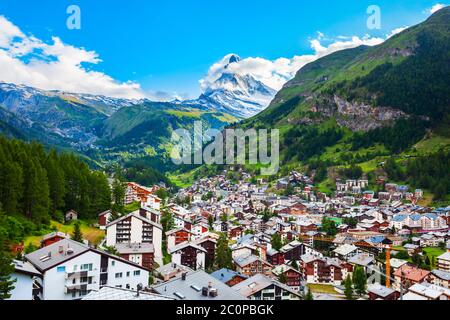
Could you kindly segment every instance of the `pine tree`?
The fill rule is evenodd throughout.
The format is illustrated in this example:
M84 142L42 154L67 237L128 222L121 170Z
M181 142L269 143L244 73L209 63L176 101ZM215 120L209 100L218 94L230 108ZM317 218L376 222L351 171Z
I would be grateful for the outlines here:
M350 276L351 275L348 275L344 283L345 287L345 291L344 292L347 300L353 300L353 285L352 280Z
M3 242L0 242L0 247L1 245L0 252L0 300L10 299L11 295L11 292L14 288L14 284L16 280L11 280L11 275L15 269L9 256L4 252L4 246Z
M366 293L367 285L367 277L362 267L357 266L354 270L353 275L353 281L357 294L361 296L365 294Z
M222 233L217 243L217 244L214 263L217 269L227 268L228 269L232 269L233 267L232 258L232 254L231 250L229 246L229 242L226 234Z
M1 207L0 209L0 223L1 221L0 228L0 300L8 299L11 297L10 293L14 288L14 284L15 280L11 280L11 275L14 271L14 266L12 265L12 261L10 257L7 253L7 247L5 242L8 237L8 232L4 228L4 216Z
M312 294L310 289L308 287L307 292L304 299L307 300L311 301L315 299L314 298Z
M278 277L278 281L283 284L286 284L287 282L287 277L285 273L280 273Z
M65 186L64 179L64 173L58 162L57 154L55 150L52 150L48 156L45 166L47 172L50 198L51 202L50 209L52 216L55 217L56 211L64 207Z
M282 240L280 234L276 233L274 234L273 234L271 242L273 248L278 251L283 247Z
M123 182L116 178L113 182L112 189L112 196L113 202L112 211L116 213L122 213L124 209L124 201L126 190Z
M72 236L72 240L77 241L75 242L83 243L83 235L81 231L80 223L78 222L76 222L74 226L74 231Z

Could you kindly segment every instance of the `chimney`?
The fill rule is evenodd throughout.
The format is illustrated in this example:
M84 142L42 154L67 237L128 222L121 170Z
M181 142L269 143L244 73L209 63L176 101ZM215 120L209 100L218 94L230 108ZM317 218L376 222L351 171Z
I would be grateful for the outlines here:
M218 296L218 289L215 288L211 288L209 292L210 297L214 298Z
M186 281L187 274L188 273L184 272L182 274L182 281Z
M58 248L58 252L61 254L65 253L64 252L64 247L63 246L59 246Z

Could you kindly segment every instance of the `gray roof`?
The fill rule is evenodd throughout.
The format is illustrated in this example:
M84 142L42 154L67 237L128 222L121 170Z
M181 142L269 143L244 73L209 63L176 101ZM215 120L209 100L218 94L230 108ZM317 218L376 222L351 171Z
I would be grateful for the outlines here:
M130 217L134 217L152 225L162 230L163 230L163 228L161 224L158 224L144 217L143 217L139 214L139 210L133 212L123 216L109 223L108 223L106 227L108 227L117 223L121 221ZM152 211L145 209L148 211L152 212L156 212L158 211L152 210Z
M238 292L245 297L249 297L258 292L272 285L277 286L295 295L300 296L298 292L296 292L292 289L276 280L270 278L262 274L257 274L252 277L232 287L234 289Z
M375 259L373 256L372 256L365 253L360 253L362 254L358 254L348 259L348 261L349 263L358 265L363 266L367 266L376 260Z
M98 291L93 291L83 298L82 300L105 301L131 301L154 300L175 300L175 299L161 295L156 294L152 293L143 292L141 291L138 296L136 291L129 290L118 288L107 287L103 287Z
M432 271L432 274L440 279L447 280L445 281L450 281L450 272L436 269Z
M17 260L13 260L13 264L15 268L15 272L18 273L26 274L34 276L40 276L41 274L31 263Z
M154 245L149 243L136 243L132 244L116 244L115 248L119 253L120 254L139 254L150 253L154 253Z
M379 284L375 284L373 285L369 285L367 291L375 294L378 296L382 297L386 297L390 295L395 292L395 290L388 288Z
M42 240L40 241L42 242L46 240L50 239L57 236L63 238L70 238L70 235L67 234L62 232L56 231L43 236Z
M450 261L450 252L445 252L445 253L438 257L438 259L448 261Z
M206 253L208 251L202 247L194 243L189 242L185 242L183 243L182 243L169 249L169 253L171 254L178 251L183 249L187 247L192 247L198 250Z
M72 259L90 250L88 246L77 242L70 239L63 239L51 245L40 249L33 252L25 256L25 259L31 263L41 272L45 271L54 267L64 262ZM59 252L62 247L62 253Z
M87 245L79 243L70 239L63 239L51 245L37 250L25 256L25 259L31 263L38 271L43 272L90 251L97 253L101 255L105 255L122 262L144 270L146 270L145 268L135 263L122 258L97 249L91 248Z
M189 272L186 277L186 280L182 280L182 276L177 278L153 287L153 289L156 293L175 298L177 300L185 300L189 301L196 300L245 300L247 299L225 284L213 277L202 270L193 272ZM210 286L218 290L218 297L206 297L202 295L202 288L205 287Z

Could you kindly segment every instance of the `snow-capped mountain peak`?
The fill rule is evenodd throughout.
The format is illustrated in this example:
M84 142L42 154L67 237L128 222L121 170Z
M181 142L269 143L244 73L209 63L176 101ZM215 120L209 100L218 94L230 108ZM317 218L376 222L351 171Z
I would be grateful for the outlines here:
M211 109L215 109L229 113L240 118L247 118L257 114L268 106L276 94L276 91L257 79L249 73L241 74L233 70L240 69L232 64L240 64L241 58L235 54L231 54L226 56L218 63L213 66L208 75L202 82L203 93L198 100L187 101L191 104L200 104L204 107Z

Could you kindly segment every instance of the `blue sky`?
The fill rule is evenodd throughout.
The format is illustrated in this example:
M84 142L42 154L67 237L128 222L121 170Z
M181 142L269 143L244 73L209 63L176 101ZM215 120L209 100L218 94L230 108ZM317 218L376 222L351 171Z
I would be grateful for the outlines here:
M310 40L316 37L319 30L327 38L335 39L339 36L363 36L367 34L373 37L384 37L395 28L414 25L426 19L429 14L424 12L439 2L424 0L350 0L340 1L318 0L311 1L295 0L222 1L204 0L127 0L46 0L34 1L0 0L0 14L20 29L27 36L32 35L44 42L51 42L54 35L66 44L96 52L102 62L88 66L93 70L104 73L121 82L132 81L139 83L144 90L186 93L193 97L200 92L198 81L207 73L210 66L229 53L235 53L243 57L259 57L270 60L279 58L312 53ZM69 30L66 26L66 7L76 3L81 9L82 30ZM373 4L380 6L382 14L382 30L370 30L366 28L367 7Z

